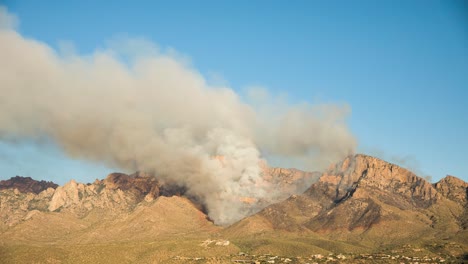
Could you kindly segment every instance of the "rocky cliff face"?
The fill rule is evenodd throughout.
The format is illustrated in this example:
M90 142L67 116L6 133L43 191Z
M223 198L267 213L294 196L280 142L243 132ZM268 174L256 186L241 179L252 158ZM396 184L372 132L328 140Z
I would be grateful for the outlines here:
M437 199L438 193L430 183L411 172L398 166L373 157L362 155L347 158L342 162L333 166L320 178L320 182L333 187L333 201L336 205L355 195L359 197L364 189L376 191L382 200L402 209L407 209L415 207L428 207Z

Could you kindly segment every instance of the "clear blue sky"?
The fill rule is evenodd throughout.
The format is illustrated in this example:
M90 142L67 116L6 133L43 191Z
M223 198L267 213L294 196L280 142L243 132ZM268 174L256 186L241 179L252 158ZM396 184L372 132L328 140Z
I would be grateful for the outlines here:
M432 175L434 182L449 173L468 181L468 3L461 1L184 1L7 1L1 2L20 19L19 31L25 36L45 42L54 47L65 41L72 41L79 53L86 53L105 46L108 40L120 35L146 38L165 48L170 47L190 57L195 68L207 78L220 75L234 89L240 91L251 85L261 85L276 93L286 92L292 101L329 102L348 103L352 110L349 125L359 141L359 152L375 155L411 168L424 175ZM39 146L26 142L15 144L0 142L0 180L19 174L39 179L48 179L63 183L71 178L86 181L104 177L112 169L66 158L59 150L47 144Z

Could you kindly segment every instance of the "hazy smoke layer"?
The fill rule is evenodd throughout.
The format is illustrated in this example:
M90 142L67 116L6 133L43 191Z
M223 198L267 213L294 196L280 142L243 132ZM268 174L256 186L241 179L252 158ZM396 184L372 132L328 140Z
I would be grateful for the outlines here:
M141 170L155 171L160 178L170 180L187 186L190 192L204 201L211 217L217 224L229 224L258 209L256 205L240 202L245 197L261 200L268 200L276 194L271 185L264 180L260 165L261 152L279 158L286 158L319 168L351 153L356 144L344 121L348 111L346 107L330 105L324 106L312 106L305 104L294 106L271 104L272 100L263 98L254 106L241 101L234 91L226 87L210 87L202 76L176 55L160 52L153 44L139 40L125 40L113 42L114 49L100 50L85 56L75 54L66 49L60 52L41 42L23 37L13 29L15 18L0 7L0 140L5 141L20 138L49 137L71 157L101 162L129 171Z

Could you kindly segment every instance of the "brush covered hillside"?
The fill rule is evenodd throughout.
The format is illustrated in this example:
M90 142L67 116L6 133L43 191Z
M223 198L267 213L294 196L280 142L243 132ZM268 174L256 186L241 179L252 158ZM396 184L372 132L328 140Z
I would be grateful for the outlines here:
M159 180L151 174L139 173L131 174L113 173L88 185L72 181L62 186L18 176L0 183L0 263L234 263L307 263L331 261L361 263L371 260L378 263L407 263L426 258L427 262L460 261L468 251L468 183L450 175L433 185L405 169L370 156L356 155L330 167L328 171L320 175L292 169L264 168L265 176L289 196L295 190L302 191L228 227L221 227L214 224L206 214L204 205L195 197L191 196L185 187Z
M209 240L218 237L222 227L215 225L207 215L205 207L197 198L189 194L186 188L173 183L160 181L152 174L138 172L131 175L116 173L109 174L105 179L86 184L71 181L62 186L50 182L36 181L28 177L17 176L0 183L0 263L21 263L36 260L40 263L57 262L96 262L101 263L166 262L177 255L198 255L202 249L208 249L210 244L221 244L207 251L203 255L213 256L238 253L240 249L226 240ZM299 188L303 190L321 175L294 169L285 169L264 167L264 177L283 190L286 198Z

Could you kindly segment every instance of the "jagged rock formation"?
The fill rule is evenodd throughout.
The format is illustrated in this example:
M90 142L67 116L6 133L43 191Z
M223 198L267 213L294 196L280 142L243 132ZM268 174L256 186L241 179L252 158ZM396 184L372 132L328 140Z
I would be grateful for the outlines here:
M166 185L159 182L153 175L140 173L129 175L121 173L111 173L102 181L97 180L91 184L82 184L72 180L63 186L58 187L52 197L48 207L48 211L55 211L63 209L73 211L78 215L83 215L95 208L109 209L113 211L129 211L142 201L150 202L160 196L171 196L184 194L185 188L169 184Z
M58 185L52 182L48 181L38 181L31 179L33 178L27 177L15 176L8 180L0 181L0 190L11 189L16 189L23 193L33 193L38 194L43 191L49 188L53 188L54 189L58 187Z
M181 195L185 193L185 188L169 184L161 184L153 175L141 173L136 173L132 175L128 175L121 173L111 173L103 180L97 180L91 184L86 184L78 183L73 180L62 186L57 187L58 185L50 182L36 181L30 178L24 178L18 176L5 181L0 181L0 186L4 186L3 190L0 194L0 209L2 222L8 226L12 226L28 217L30 212L34 210L45 212L56 212L65 211L70 212L77 217L84 217L93 209L98 208L107 211L107 215L112 216L120 213L129 211L136 207L142 201L148 202L152 201L160 196L166 196Z
M93 211L100 210L103 218L113 218L132 211L140 205L148 205L160 197L184 196L189 199L197 210L207 213L204 206L197 197L189 196L186 186L179 186L170 182L161 182L151 173L137 172L130 175L122 173L112 173L102 180L97 180L92 183L84 184L72 180L61 187L51 182L37 181L30 178L15 177L5 181L0 181L0 186L5 186L0 192L0 219L2 228L11 227L29 218L38 212L68 213L77 218L83 218ZM265 167L263 176L283 190L283 199L296 192L305 190L320 175L293 169L270 168ZM247 202L249 197L242 197L240 202ZM260 201L267 205L272 202Z
M25 193L20 192L18 189L7 189L0 191L0 230L13 226L24 220L30 219L31 215L39 211L46 211L50 200L55 191L53 188L49 188L44 190L37 195L31 192Z

